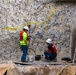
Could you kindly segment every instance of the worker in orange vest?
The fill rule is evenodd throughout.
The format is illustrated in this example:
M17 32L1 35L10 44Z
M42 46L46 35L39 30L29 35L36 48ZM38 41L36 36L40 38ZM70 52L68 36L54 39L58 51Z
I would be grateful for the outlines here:
M45 52L44 51L45 59L50 60L54 60L55 59L57 55L57 51L56 46L52 44L52 40L51 39L47 39L46 41L47 45L47 48Z
M29 29L28 26L23 27L23 29L24 30L20 31L20 43L21 49L23 53L21 58L21 62L26 62L26 57L28 49L28 44L29 40L28 37L28 33Z

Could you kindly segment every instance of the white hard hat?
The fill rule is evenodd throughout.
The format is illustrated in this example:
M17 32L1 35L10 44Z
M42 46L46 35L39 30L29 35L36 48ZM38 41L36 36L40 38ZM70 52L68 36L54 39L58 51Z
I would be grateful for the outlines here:
M52 40L51 39L47 39L46 42L48 43L52 43Z
M25 29L29 31L29 29L26 25L25 27L22 28Z

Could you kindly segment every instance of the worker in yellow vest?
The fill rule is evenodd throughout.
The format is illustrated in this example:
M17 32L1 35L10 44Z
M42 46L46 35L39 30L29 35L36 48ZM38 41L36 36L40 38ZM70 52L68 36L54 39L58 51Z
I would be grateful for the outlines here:
M26 57L28 49L28 41L29 43L28 34L29 29L26 25L25 28L24 26L22 31L20 31L20 43L21 49L23 53L21 58L21 62L26 62Z

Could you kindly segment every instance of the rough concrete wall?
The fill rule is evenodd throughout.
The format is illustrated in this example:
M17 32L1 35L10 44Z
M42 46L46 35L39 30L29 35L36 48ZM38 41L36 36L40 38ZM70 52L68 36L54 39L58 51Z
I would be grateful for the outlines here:
M73 25L75 25L76 21L75 22L76 18L76 4L72 3L46 3L46 0L0 0L0 58L1 56L0 60L5 59L3 60L9 59L7 60L13 59L11 60L15 59L20 60L21 54L20 48L19 45L19 32L26 23L27 25L27 22L31 22L32 23L31 26L31 30L30 30L32 35L31 42L30 46L34 48L37 52L37 53L41 53L42 54L45 49L45 41L47 38L51 38L52 39L54 44L57 46L58 54L58 58L62 56L59 55L65 56L64 55L66 56L67 54L69 55L68 53L70 49L70 27ZM13 30L12 28L13 26Z

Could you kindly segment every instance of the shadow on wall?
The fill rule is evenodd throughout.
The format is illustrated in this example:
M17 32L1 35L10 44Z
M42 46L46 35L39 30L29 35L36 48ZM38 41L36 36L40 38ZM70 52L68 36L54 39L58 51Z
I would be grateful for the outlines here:
M76 55L75 51L76 53L75 49L76 45L76 26L74 26L76 25L72 26L71 32L71 36L69 37L71 37L70 41L71 53L71 58L74 59L76 58L74 56Z
M76 0L45 0L43 1L47 3L52 2L76 2Z

